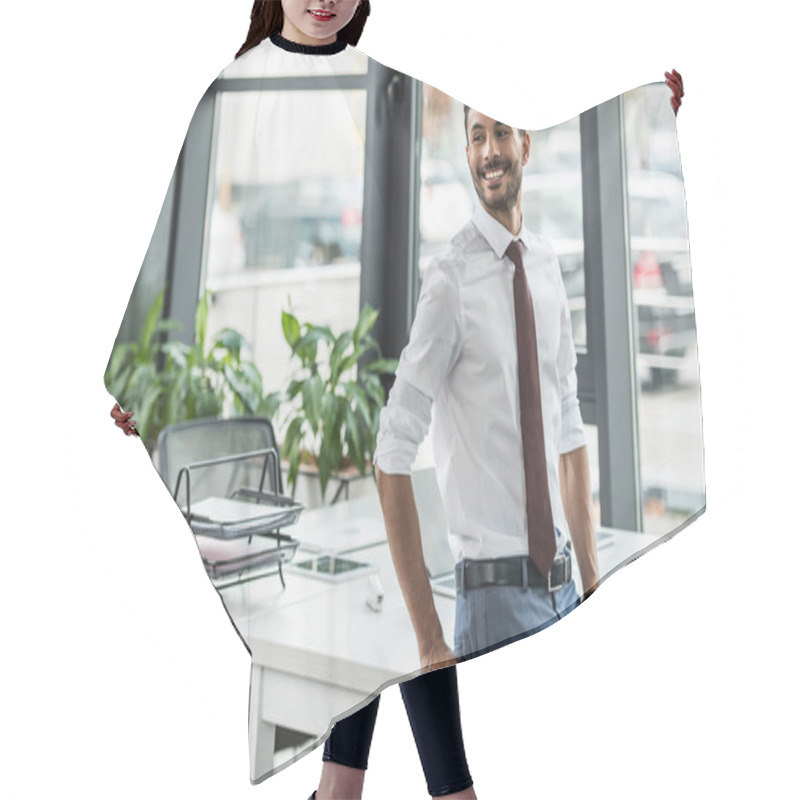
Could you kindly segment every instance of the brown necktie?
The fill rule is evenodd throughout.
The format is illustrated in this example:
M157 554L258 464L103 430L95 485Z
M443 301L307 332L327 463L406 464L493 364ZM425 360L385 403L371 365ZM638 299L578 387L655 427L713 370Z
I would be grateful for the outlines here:
M506 253L515 266L513 285L518 361L520 412L526 492L526 504L529 550L530 557L542 577L547 578L556 552L554 525L548 483L535 322L531 296L522 260L522 245L519 239L511 242Z

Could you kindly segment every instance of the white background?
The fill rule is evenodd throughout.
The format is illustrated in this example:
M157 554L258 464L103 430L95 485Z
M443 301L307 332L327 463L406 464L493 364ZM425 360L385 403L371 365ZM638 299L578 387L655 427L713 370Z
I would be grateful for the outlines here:
M361 44L367 53L499 118L532 128L554 124L677 67L686 79L686 97L678 119L690 227L705 425L708 513L686 531L609 580L588 604L540 636L459 667L463 722L470 763L480 798L549 797L673 798L786 796L796 782L797 604L793 581L798 556L796 367L798 167L793 25L775 0L747 6L712 2L569 2L377 0ZM0 797L306 798L317 784L319 751L256 788L249 785L247 731L249 660L201 568L192 541L138 441L121 435L111 424L103 371L159 211L186 127L205 87L232 58L248 28L250 0L121 3L45 0L7 5L3 11L2 238L2 538L0 702ZM385 691L364 798L425 797L424 781L396 687Z

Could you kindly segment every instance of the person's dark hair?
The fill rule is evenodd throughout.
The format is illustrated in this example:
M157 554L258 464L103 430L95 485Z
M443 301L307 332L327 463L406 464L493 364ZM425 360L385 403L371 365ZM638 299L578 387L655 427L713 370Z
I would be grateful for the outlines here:
M236 58L258 45L262 40L282 31L284 22L282 5L280 0L254 0L251 16L250 27L245 41L237 53ZM370 11L370 0L361 0L353 17L347 25L339 31L337 38L346 40L348 44L355 46L359 40Z
M468 114L471 109L467 104L463 104L464 112L464 124L465 132L468 142L469 140L469 132L467 128L467 122ZM525 128L518 128L519 135L522 137L528 132Z

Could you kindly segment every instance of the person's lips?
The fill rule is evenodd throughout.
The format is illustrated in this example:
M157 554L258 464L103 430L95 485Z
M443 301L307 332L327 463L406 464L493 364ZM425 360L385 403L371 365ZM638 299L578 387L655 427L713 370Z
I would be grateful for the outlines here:
M482 171L482 178L490 185L499 183L505 175L507 171L507 167L503 166L495 166Z
M311 9L307 11L313 18L319 21L328 21L336 15L331 12L315 9Z

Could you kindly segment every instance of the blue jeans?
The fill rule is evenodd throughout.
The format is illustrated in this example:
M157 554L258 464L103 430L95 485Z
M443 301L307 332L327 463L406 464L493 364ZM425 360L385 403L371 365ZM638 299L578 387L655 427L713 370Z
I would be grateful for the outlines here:
M580 602L574 583L570 582L552 594L543 587L490 586L459 592L456 599L454 652L457 657L474 657L517 639L523 638L544 629L574 609Z

